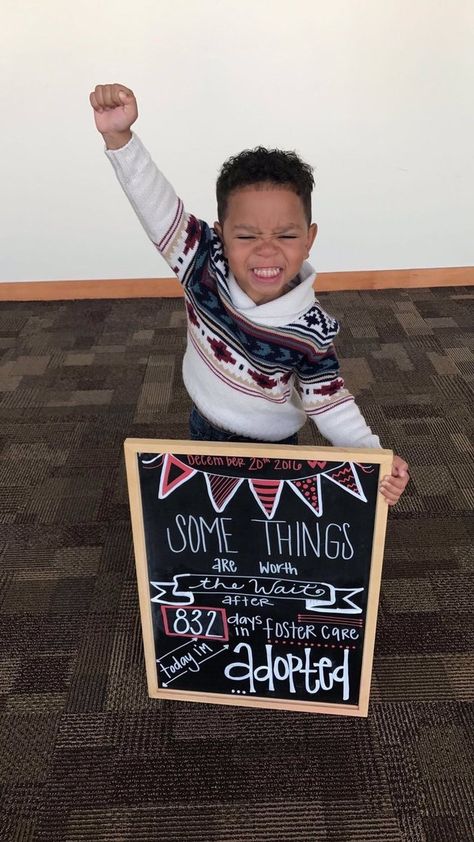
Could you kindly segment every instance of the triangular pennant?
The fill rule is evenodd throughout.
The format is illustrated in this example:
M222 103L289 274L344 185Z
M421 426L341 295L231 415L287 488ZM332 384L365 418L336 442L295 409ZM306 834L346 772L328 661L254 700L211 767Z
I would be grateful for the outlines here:
M210 474L204 474L207 485L210 498L216 512L222 512L243 481L243 478L229 477Z
M278 504L283 486L283 481L279 480L249 480L249 485L251 490L265 515L269 519L273 517Z
M357 472L353 463L347 462L334 468L330 471L322 474L328 479L362 501L367 503L367 499L361 485Z
M321 474L296 480L288 481L290 486L311 509L318 517L322 515L323 508L321 490Z
M162 473L161 473L159 489L159 499L163 499L171 493L177 488L197 473L196 469L190 467L184 464L172 454L168 453L165 456Z

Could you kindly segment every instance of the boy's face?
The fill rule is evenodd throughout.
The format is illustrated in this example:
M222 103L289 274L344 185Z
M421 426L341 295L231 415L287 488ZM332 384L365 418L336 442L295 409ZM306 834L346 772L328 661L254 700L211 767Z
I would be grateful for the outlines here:
M226 218L221 226L217 221L214 227L222 242L229 266L240 287L257 304L269 302L279 297L287 291L288 285L298 274L316 237L318 227L314 224L308 225L300 197L292 190L284 186L262 183L236 189L229 195Z

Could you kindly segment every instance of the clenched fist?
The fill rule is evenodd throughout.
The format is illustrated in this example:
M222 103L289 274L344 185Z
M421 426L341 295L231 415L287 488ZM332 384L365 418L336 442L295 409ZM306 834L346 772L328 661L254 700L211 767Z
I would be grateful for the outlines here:
M130 127L137 120L138 114L137 101L132 91L124 85L116 84L97 85L89 97L94 113L95 124L98 130L104 137L109 147L109 141L115 146L115 141L122 145L130 139Z

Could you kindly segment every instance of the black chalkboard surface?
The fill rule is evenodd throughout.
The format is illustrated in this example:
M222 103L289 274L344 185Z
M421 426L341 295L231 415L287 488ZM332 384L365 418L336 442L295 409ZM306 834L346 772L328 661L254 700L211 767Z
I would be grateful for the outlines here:
M188 441L126 439L125 450L149 695L153 697L367 716L387 506L377 487L381 476L391 471L391 451L194 442Z

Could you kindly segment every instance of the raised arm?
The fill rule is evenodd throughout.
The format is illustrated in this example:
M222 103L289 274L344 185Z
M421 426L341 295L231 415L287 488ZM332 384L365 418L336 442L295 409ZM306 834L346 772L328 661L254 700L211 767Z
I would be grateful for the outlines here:
M182 282L186 283L201 241L202 223L193 216L185 212L182 201L176 194L172 186L156 166L137 135L130 130L138 115L137 101L132 91L125 86L116 83L97 86L90 95L90 102L94 112L95 125L104 138L107 154L119 181L149 238Z

